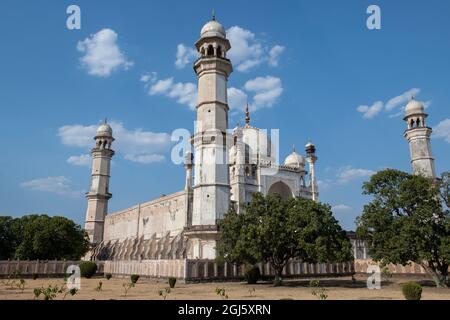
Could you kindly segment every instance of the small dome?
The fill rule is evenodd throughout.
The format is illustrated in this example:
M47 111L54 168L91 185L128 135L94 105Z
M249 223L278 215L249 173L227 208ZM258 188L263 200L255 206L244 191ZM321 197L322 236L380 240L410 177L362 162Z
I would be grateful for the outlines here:
M406 116L417 114L424 113L424 107L422 103L421 102L414 99L412 99L407 105L405 109L405 116L408 117Z
M221 24L215 20L212 20L205 24L201 30L201 37L210 37L217 36L225 38L226 36L225 30Z
M109 124L105 123L104 122L97 130L97 136L108 136L112 137L113 132L112 129Z
M305 164L305 159L299 154L295 151L294 151L287 157L286 158L284 164L286 166L298 168L304 168Z

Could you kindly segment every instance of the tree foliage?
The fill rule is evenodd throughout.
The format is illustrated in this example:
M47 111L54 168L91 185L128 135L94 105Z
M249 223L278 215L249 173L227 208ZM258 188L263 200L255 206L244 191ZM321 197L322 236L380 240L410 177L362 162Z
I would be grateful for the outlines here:
M363 184L363 193L372 196L373 200L364 207L362 215L357 218L357 234L368 241L370 254L375 261L379 261L383 266L390 263L406 265L412 262L416 262L425 268L433 277L438 286L448 286L449 282L448 271L450 260L450 225L449 202L449 173L443 174L441 179L436 180L391 169L387 169L372 176L369 182Z
M20 218L0 217L0 259L40 259L44 260L51 259L57 259L78 260L86 253L89 248L89 241L87 236L83 229L72 221L64 217L50 217L46 215L28 215Z
M332 215L330 206L301 198L293 198L285 201L278 195L263 196L259 193L255 193L251 202L245 206L243 214L237 214L233 208L218 225L222 235L218 246L219 253L228 261L235 263L247 263L254 264L260 261L269 262L276 273L275 284L279 284L282 271L288 261L294 258L313 263L330 261L337 262L349 261L352 259L350 242L336 220Z

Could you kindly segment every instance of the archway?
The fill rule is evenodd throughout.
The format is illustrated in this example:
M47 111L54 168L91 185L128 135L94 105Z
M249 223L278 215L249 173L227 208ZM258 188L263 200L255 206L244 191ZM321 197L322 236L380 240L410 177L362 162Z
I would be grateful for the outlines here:
M280 195L283 200L288 200L288 199L293 197L292 191L291 190L289 186L284 183L280 181L275 183L269 188L268 195L276 194Z

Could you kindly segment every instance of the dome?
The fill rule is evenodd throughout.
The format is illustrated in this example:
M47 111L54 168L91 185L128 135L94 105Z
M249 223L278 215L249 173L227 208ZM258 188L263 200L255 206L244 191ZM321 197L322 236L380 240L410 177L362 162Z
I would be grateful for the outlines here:
M112 138L112 129L109 124L105 123L104 122L97 130L97 136L111 136Z
M225 30L221 24L215 20L212 20L205 24L201 30L201 37L211 37L216 36L220 37L225 38L226 36Z
M298 168L304 168L305 164L305 159L299 154L295 151L294 150L285 160L284 165L286 166Z
M416 114L424 113L424 108L423 104L419 101L412 99L407 105L405 109L405 117Z

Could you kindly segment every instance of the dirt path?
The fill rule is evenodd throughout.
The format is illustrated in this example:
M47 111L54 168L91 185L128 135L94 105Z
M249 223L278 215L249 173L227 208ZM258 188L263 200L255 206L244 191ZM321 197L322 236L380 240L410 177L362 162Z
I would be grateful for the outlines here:
M238 282L193 284L177 283L175 288L165 297L169 300L205 300L222 299L216 292L216 288L223 288L230 299L284 299L317 300L318 298L311 293L312 289L308 287L309 279L285 281L283 287L273 287L271 283L260 283L253 285ZM435 288L430 281L418 279L392 278L389 283L383 283L381 290L368 290L366 286L366 278L359 276L355 284L350 278L340 278L320 279L320 285L325 288L329 300L382 299L393 300L404 299L401 290L401 284L411 280L419 281L424 285L422 299L429 300L435 300L439 299L450 300L450 289ZM134 288L129 289L127 296L124 295L123 284L129 281L124 278L113 278L109 280L102 278L85 279L81 278L81 290L74 297L67 295L66 300L89 300L93 299L98 300L120 299L135 300L161 300L164 298L158 292L168 287L167 282L144 279L140 279ZM22 294L18 288L5 285L5 280L0 280L0 300L11 299L34 299L33 289L42 286L46 287L50 284L56 284L60 286L64 283L63 279L26 279L26 285ZM100 280L103 284L101 292L95 290ZM57 299L62 299L63 294L59 294Z

